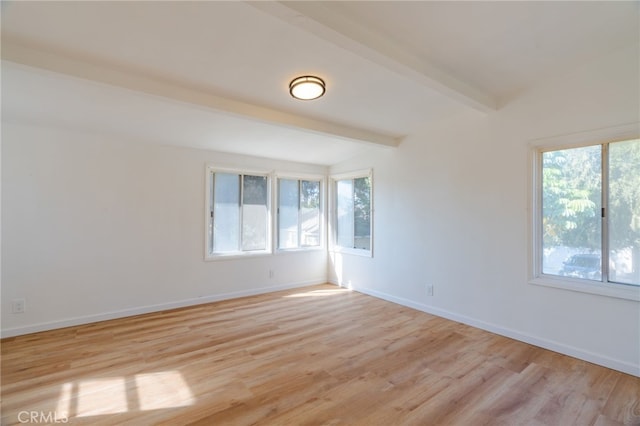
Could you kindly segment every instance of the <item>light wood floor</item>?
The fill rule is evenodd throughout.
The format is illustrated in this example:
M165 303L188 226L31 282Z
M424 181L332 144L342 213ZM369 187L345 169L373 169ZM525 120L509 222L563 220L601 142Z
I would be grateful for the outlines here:
M15 424L34 413L39 421L69 418L68 424L99 424L308 425L598 425L640 424L640 379L361 294L325 285L215 303L5 339L2 343L2 424Z

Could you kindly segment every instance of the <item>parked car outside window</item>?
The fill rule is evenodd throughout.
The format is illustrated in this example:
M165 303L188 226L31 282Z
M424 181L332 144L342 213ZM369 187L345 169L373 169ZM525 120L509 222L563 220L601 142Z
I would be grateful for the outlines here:
M601 259L599 255L595 254L577 254L570 257L563 263L563 267L559 270L560 275L564 276L588 279L601 280Z

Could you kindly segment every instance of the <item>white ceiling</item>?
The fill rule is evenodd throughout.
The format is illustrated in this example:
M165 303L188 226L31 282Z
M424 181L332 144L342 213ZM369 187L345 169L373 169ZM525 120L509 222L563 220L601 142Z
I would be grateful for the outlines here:
M426 1L376 1L363 3L358 1L330 2L290 3L293 6L305 8L320 16L316 10L322 8L330 10L329 16L339 16L350 26L361 25L376 35L387 40L394 49L415 57L425 66L430 65L490 96L502 104L543 78L579 64L604 53L640 41L640 2L634 1L619 2L603 1L452 1L448 2Z
M357 155L372 147L387 149L428 123L462 110L492 111L544 79L613 50L639 41L639 2L298 2L2 2L2 96L3 120L29 121L134 137L163 144L186 146L328 165ZM287 84L294 76L311 73L327 81L327 95L313 102L296 101L288 95Z

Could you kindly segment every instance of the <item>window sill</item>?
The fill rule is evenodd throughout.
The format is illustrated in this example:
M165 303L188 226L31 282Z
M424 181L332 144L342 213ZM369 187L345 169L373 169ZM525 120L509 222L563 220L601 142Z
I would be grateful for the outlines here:
M330 250L332 253L341 254L355 255L358 256L372 258L373 256L372 251L370 250L360 249L356 249L341 247L334 247Z
M209 254L205 256L204 261L216 261L227 260L242 259L258 257L263 257L272 255L272 252L266 251L261 251L257 252L237 252L225 254Z
M309 252L324 251L326 247L320 246L313 246L313 247L291 248L280 249L276 249L275 254L277 255L293 253L300 253Z
M586 280L552 276L550 275L542 275L529 280L530 284L538 285L585 293L634 301L640 301L640 287L632 285L607 283Z

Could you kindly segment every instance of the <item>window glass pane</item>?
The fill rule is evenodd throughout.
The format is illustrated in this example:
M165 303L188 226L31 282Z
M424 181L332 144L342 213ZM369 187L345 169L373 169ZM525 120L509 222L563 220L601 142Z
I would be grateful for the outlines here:
M542 236L543 248L542 273L596 280L601 280L601 145L587 147L546 152L542 156Z
M320 245L320 181L306 181L302 180L300 184L300 222L301 233L300 242L301 246L316 246Z
M246 251L255 250L265 250L267 247L267 223L268 219L267 202L267 178L264 176L255 176L245 175L243 181L242 218L242 250Z
M281 179L279 182L279 190L278 221L279 225L278 248L294 248L298 247L298 180Z
M354 248L354 210L353 187L353 180L340 180L336 182L336 190L337 194L336 201L337 218L336 223L336 244L341 247Z
M213 206L214 215L213 222L213 252L227 252L239 250L240 222L240 178L239 174L218 173L214 173Z
M354 243L354 247L360 249L370 250L371 246L371 186L369 177L354 179L354 224L355 230Z
M610 251L609 268L609 280L621 283L640 285L640 140L634 140L609 144L609 247Z

